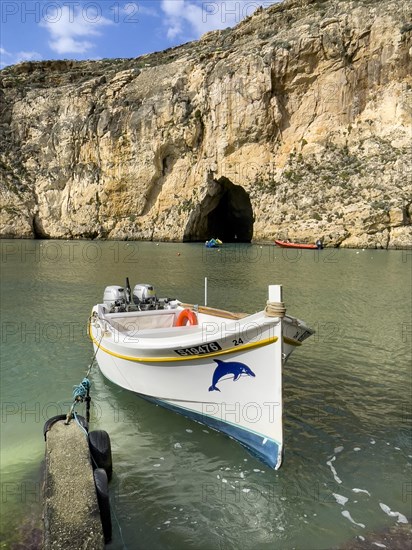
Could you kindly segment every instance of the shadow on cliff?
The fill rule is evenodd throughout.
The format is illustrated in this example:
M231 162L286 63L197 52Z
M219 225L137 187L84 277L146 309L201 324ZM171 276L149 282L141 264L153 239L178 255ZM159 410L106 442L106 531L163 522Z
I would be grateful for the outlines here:
M253 236L253 229L254 217L250 199L248 194L243 187L234 184L227 178L223 176L217 180L212 180L209 184L207 194L200 204L193 211L186 226L183 238L183 242L204 241L213 237L218 238L225 242L250 242Z

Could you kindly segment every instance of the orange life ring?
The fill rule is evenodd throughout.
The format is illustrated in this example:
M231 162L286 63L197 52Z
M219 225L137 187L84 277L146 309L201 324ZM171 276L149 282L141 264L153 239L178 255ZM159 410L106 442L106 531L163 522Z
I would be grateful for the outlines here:
M183 309L180 313L177 319L176 324L175 326L180 327L190 325L188 326L198 325L198 320L197 316L195 312L189 309Z

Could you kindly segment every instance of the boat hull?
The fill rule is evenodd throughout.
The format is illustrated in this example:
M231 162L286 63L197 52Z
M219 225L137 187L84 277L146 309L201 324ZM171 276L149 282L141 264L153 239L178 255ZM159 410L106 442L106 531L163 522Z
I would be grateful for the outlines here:
M301 320L284 314L280 285L270 285L269 290L269 308L251 315L239 314L202 306L197 308L177 301L168 307L139 310L109 309L106 304L98 304L93 308L89 328L95 351L95 357L104 376L114 384L226 434L239 442L269 466L278 469L282 463L283 442L282 370L288 355L314 332ZM180 326L183 318L191 320L188 326Z
M173 402L159 400L140 394L136 394L148 401L155 403L167 409L191 419L219 432L223 433L241 444L252 454L270 467L277 469L280 467L282 460L283 446L281 442L265 438L262 438L261 434L252 432L241 427L235 422L231 423L226 420L222 420L214 416L199 412L191 408L189 409ZM240 414L240 404L237 413L234 408L231 412L233 416ZM224 407L229 408L228 403Z
M292 243L279 240L275 240L275 244L280 247L284 248L288 248L307 249L316 250L321 248L314 244L308 244Z
M159 356L139 357L148 350L127 346L128 342L115 341L114 335L107 336L98 323L91 324L90 331L96 354L96 359L103 375L113 383L142 397L195 420L226 434L239 442L270 467L277 468L281 465L283 444L282 413L282 355L283 351L282 330L282 321L276 318L259 327L259 331L250 329L251 341L238 345L239 330L225 338L210 338L208 343L221 349L204 355L170 357L171 348L162 349ZM208 345L203 333L202 346ZM189 349L197 350L199 345L192 345ZM230 338L231 347L227 346Z

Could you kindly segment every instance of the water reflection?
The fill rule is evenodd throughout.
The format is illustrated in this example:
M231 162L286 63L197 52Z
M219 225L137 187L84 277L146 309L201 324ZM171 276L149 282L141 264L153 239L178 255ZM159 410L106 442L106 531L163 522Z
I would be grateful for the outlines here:
M92 305L101 300L104 286L123 283L128 275L132 284L153 282L160 296L175 296L194 303L203 303L205 276L209 280L209 305L250 312L263 308L269 283L283 283L287 310L305 320L318 331L287 363L284 377L286 454L283 468L278 472L270 471L227 437L144 401L105 381L97 369L92 372L94 427L106 429L111 435L115 468L111 498L127 547L163 548L299 548L306 550L335 547L356 535L397 521L383 511L380 502L408 516L411 496L407 491L412 453L409 439L411 334L409 299L412 262L396 251L283 251L271 246L229 245L211 251L198 244L26 241L5 241L2 250L2 333L1 390L3 407L1 436L2 482L19 488L27 479L37 481L44 448L41 430L46 417L64 411L70 401L72 386L82 380L92 353L84 328ZM31 504L10 490L3 498L2 532L8 545ZM123 548L117 524L113 548ZM366 528L353 525L344 511Z

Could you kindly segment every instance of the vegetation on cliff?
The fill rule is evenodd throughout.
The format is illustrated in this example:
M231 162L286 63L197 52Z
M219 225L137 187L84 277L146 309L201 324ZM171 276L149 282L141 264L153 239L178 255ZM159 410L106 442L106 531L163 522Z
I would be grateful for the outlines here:
M202 240L223 231L230 237L229 226L218 220L229 219L232 232L259 240L282 238L311 241L321 237L328 246L403 247L412 245L412 175L410 163L412 148L412 8L408 0L291 0L258 11L234 28L208 33L196 42L138 58L77 62L68 60L21 63L0 71L0 153L1 237L14 237Z

